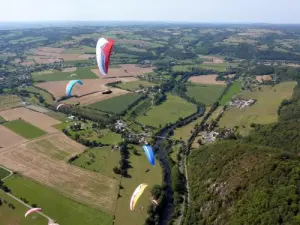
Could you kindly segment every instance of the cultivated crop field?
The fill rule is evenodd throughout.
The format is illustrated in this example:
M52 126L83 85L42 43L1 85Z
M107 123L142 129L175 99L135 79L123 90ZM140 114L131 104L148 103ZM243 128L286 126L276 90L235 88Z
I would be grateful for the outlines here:
M187 95L196 99L196 101L204 104L208 106L212 106L221 95L225 88L225 86L221 85L206 85L194 84L191 84L187 85Z
M29 123L47 132L48 133L53 133L57 132L57 130L51 126L61 123L60 122L60 121L54 119L44 114L33 111L26 108L20 107L21 108L16 108L0 112L0 115L8 121L21 119L28 123Z
M95 56L95 54L72 54L64 53L65 49L63 48L43 47L39 47L41 48L33 49L27 53L27 57L30 61L30 59L35 61L35 63L40 63L38 64L46 63L50 63L66 61L85 60L96 57Z
M226 85L225 81L216 81L217 75L215 74L210 74L212 75L207 75L193 76L189 78L189 81L194 82L192 83L207 84L224 85Z
M116 191L117 185L116 180L108 177L73 166L61 159L71 155L81 153L85 147L68 138L64 134L61 133L57 134L51 134L35 140L1 152L0 155L0 160L5 167L22 174L25 176L54 189L65 196L74 200L92 207L98 208L107 212L112 212L115 206Z
M220 101L220 105L225 105L236 95L241 91L241 83L239 81L235 81L226 92L222 97Z
M245 109L239 109L235 108L225 112L221 118L219 123L220 127L230 127L239 126L239 132L242 134L247 134L251 128L250 127L251 123L264 124L272 123L277 121L277 111L280 104L283 100L291 98L296 82L285 82L277 85L273 87L269 86L261 86L261 90L258 89L252 92L250 91L245 91L239 94L238 97L247 98L247 99L252 98L257 99L256 103L250 107Z
M198 56L205 61L202 63L212 63L219 64L224 63L224 61L221 57L211 56L200 55Z
M157 85L153 83L147 81L139 80L140 81L135 81L131 82L123 83L117 85L119 88L132 91L139 89L142 87L149 87Z
M141 97L141 94L134 93L130 93L128 94L116 97L89 105L88 107L95 109L101 110L107 112L111 112L117 114L121 113L127 109L127 108Z
M112 225L112 216L109 214L96 209L91 208L83 204L78 203L63 195L54 189L40 184L31 180L26 178L19 175L15 175L5 180L5 184L10 188L15 196L19 198L25 198L30 204L36 204L43 209L44 213L51 217L52 219L57 220L60 225L79 224L85 224L90 225L95 224L99 224L99 220L104 225ZM37 214L34 214L33 216L29 216L26 220L30 222L28 225L36 224L37 225L44 225L48 223ZM22 220L26 211L22 206L22 215L16 217ZM36 223L34 217L36 217L38 221L43 221L43 223ZM79 181L77 187L80 188ZM1 219L1 213L0 216Z
M26 141L23 137L19 135L2 125L0 125L0 152L1 152L3 148L8 148L12 146L20 144Z
M154 127L159 128L160 125L163 126L171 122L171 123L176 121L181 117L183 118L188 116L196 112L196 105L190 103L179 97L169 94L167 96L167 100L160 105L156 106L155 106L146 113L146 116L142 115L141 115L137 117L137 121L142 124Z
M48 220L38 214L36 214L33 216L28 216L26 219L24 216L25 212L29 209L14 199L5 194L4 192L0 191L0 199L1 199L3 203L0 207L0 218L1 224L6 225L44 225L48 223ZM12 204L15 208L13 209L7 205ZM3 202L6 201L6 203Z
M21 105L21 100L18 96L14 95L1 95L0 98L0 111L12 108L12 107L16 107Z
M14 120L6 122L2 125L14 132L27 139L31 139L39 137L46 134L44 131L20 119L18 120Z
M95 79L99 78L91 71L92 68L96 68L94 67L83 67L79 68L75 69L77 70L61 72L62 71L48 71L48 73L43 73L39 72L35 73L32 74L33 81L62 81L66 80L85 79Z

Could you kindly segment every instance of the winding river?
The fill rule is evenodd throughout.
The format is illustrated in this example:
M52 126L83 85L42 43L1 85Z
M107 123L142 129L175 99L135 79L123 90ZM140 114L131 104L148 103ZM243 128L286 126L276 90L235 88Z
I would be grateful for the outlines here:
M168 163L167 157L168 151L167 153L167 149L163 149L162 145L169 132L175 129L177 125L176 122L175 124L171 126L168 128L162 129L158 134L159 138L156 139L156 146L158 150L157 150L156 154L157 154L164 172L164 181L167 185L167 190L166 207L164 211L163 216L160 222L160 225L167 225L168 223L171 219L173 212L174 209L172 192L171 183L171 169ZM183 121L187 123L187 124L191 122L195 119L203 115L205 110L201 107L199 107L197 112L193 115L183 119Z

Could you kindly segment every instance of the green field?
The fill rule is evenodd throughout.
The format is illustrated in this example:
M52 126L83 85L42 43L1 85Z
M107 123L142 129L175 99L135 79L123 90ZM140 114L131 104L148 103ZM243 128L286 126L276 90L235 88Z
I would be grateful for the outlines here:
M210 106L214 104L221 95L225 88L225 86L219 85L208 85L194 84L190 84L188 85L187 86L187 95L196 99L196 101L204 104L208 106Z
M65 122L54 126L61 131L66 128L74 139L76 134L80 135L81 137L87 140L93 141L95 140L100 142L104 144L115 144L119 143L122 139L120 134L115 133L107 129L103 129L101 130L92 128L92 122L82 123L81 121L82 126L81 130L77 131L73 131L70 129L70 125L80 122L78 121L74 121L70 122Z
M44 213L51 217L51 218L55 220L61 225L79 224L86 225L92 225L99 224L99 220L104 225L112 225L112 216L98 210L90 208L82 204L76 202L62 195L53 189L47 187L20 176L21 175L14 175L3 182L12 190L12 192L15 196L19 198L24 198L29 201L29 204L36 204L43 209Z
M11 173L5 169L4 169L0 167L0 180L6 177Z
M117 86L122 89L133 91L144 87L150 87L156 85L156 84L146 81L140 80L138 81L129 82L118 84Z
M169 94L167 96L167 100L161 104L157 106L155 106L146 113L146 115L141 115L137 117L137 121L142 124L154 127L159 128L160 124L162 127L168 123L172 123L176 121L181 117L183 118L188 116L196 112L196 105L190 103L179 97Z
M92 171L97 172L110 177L119 177L113 171L114 166L119 166L120 154L119 150L117 149L112 150L111 147L102 147L100 148L93 148L89 149L82 154L81 154L79 158L72 162L72 164Z
M16 120L5 122L3 125L14 132L22 136L27 139L32 139L46 134L46 132L24 121L20 119L18 120Z
M235 81L230 87L227 91L223 96L220 101L220 105L226 105L232 98L233 97L238 94L241 90L241 83L239 81Z
M247 98L247 99L252 98L257 99L256 103L250 107L245 109L240 109L234 108L229 110L224 113L220 120L219 125L221 127L230 127L239 126L238 131L242 134L247 134L251 129L250 127L251 123L264 124L272 123L277 121L277 111L280 104L283 100L291 98L296 82L285 82L277 85L273 87L269 86L261 86L261 90L258 89L252 92L250 91L245 91L239 94L238 97Z
M130 93L128 94L119 96L109 99L102 101L89 105L87 106L94 109L96 109L101 110L107 112L111 112L117 114L124 112L127 108L141 97L141 94L134 93Z
M162 171L160 166L157 161L155 166L151 166L148 161L141 147L142 146L134 146L140 155L134 155L132 151L130 152L130 156L129 160L132 167L128 171L129 175L131 175L131 178L122 178L121 183L124 189L121 189L120 192L121 197L117 200L117 204L115 225L125 225L134 224L139 225L144 224L147 214L148 205L151 205L150 198L150 190L155 184L162 185ZM145 183L149 185L139 200L136 206L134 212L130 211L129 204L132 194L137 186L142 183ZM146 173L145 170L150 168L150 171ZM142 205L144 208L142 211L140 208Z
M1 225L44 225L48 223L48 220L36 213L31 215L26 218L24 216L25 212L29 209L14 199L5 194L4 192L0 191L0 199L1 199L3 203L0 207L0 217ZM13 209L8 206L8 204L12 204L15 208ZM6 203L3 202L6 201Z
M47 73L45 74L41 72L32 73L32 77L33 81L37 82L38 81L62 81L66 80L83 79L96 79L99 77L90 70L95 68L95 66L91 66L89 67L85 67L77 68L77 70L73 72L68 72L52 71L52 73ZM73 75L75 76L70 76Z

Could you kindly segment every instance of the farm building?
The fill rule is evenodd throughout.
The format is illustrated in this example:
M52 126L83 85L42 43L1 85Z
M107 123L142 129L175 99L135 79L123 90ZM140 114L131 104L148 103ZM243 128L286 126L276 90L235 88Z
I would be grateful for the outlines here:
M228 104L229 108L237 108L242 109L247 108L254 104L257 101L254 99L237 99L230 101Z

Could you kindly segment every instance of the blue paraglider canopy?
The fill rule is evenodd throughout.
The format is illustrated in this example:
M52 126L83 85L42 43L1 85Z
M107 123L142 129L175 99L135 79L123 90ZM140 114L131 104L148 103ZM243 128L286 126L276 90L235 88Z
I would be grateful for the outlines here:
M147 158L151 165L155 165L155 158L152 147L149 145L143 145L143 149L147 157Z
M68 97L71 96L71 93L74 85L77 83L81 85L83 85L83 82L80 80L72 80L67 84L66 89L66 94Z

